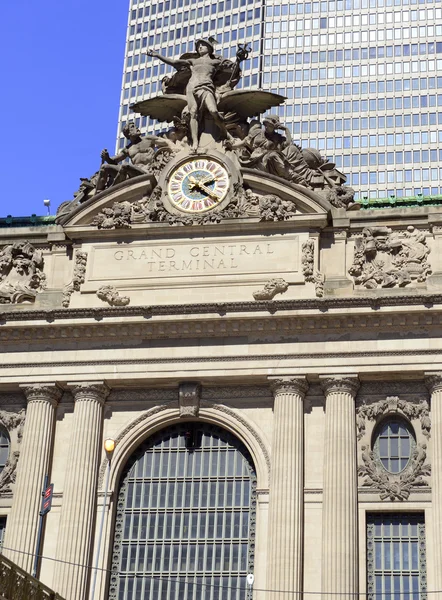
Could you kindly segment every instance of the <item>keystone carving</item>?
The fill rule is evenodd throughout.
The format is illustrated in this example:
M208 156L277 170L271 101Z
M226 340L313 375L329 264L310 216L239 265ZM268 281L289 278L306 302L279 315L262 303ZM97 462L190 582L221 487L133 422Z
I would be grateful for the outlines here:
M71 297L74 291L80 291L80 286L85 282L85 277L88 254L82 251L77 251L75 255L75 263L74 267L73 278L71 282L67 285L63 293L62 305L65 309L69 307Z
M127 306L130 302L130 298L126 296L121 296L114 286L107 285L99 288L96 294L99 299L107 303L111 306Z
M275 295L285 293L290 285L282 278L274 278L267 282L262 290L257 291L253 293L254 300L272 300Z
M427 447L425 443L423 444L418 444L414 450L409 464L401 474L390 474L385 470L375 456L374 452L370 450L368 446L362 446L362 459L364 464L358 467L358 475L364 478L362 486L378 491L382 500L388 499L393 500L404 500L408 499L413 487L419 487L428 485L424 478L431 474L431 469L430 465L426 463L426 453Z
M417 230L412 225L401 235L394 233L389 227L377 227L365 228L362 232L362 236L356 238L354 260L348 272L353 276L356 285L369 289L402 287L415 283L424 282L431 273L431 267L427 260L430 249L427 245L425 234Z
M180 417L198 417L200 405L201 389L201 385L197 382L185 382L180 384L179 389L179 405Z
M303 270L304 280L307 282L311 282L315 284L315 292L317 297L323 297L324 293L324 286L325 276L314 268L314 260L315 244L314 240L310 238L302 245L302 254L301 261Z
M19 413L13 413L1 410L0 413L0 424L2 424L9 433L17 429L17 442L18 448L12 451L9 456L4 468L0 474L0 495L11 491L11 486L15 483L16 477L16 469L20 453L19 446L21 442L26 413L23 408Z
M429 407L427 401L423 400L417 404L403 400L396 396L392 396L371 404L363 404L358 407L356 412L357 436L359 441L364 436L366 429L366 420L371 420L376 421L382 416L389 413L401 413L410 420L419 419L423 435L428 439L430 438L431 422L429 414Z
M36 295L46 287L46 278L43 272L44 264L42 253L34 247L30 242L25 241L23 242L16 242L3 248L0 252L0 304L16 304L24 302L34 302Z

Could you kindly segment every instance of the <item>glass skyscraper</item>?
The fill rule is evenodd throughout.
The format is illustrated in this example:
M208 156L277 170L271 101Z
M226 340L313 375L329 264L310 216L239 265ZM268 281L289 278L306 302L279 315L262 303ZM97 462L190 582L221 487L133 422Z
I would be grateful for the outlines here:
M287 97L286 105L275 110L292 131L294 140L304 146L317 148L349 176L347 181L362 197L377 198L442 194L442 2L429 0L331 0L288 3L272 0L161 0L130 0L129 15L117 143L118 149L125 144L120 127L130 118L129 104L161 93L161 78L174 69L146 56L147 49L152 48L174 58L194 49L194 40L210 36L218 40L217 52L234 59L238 43L249 42L252 47L250 57L243 65L243 78L239 86L271 90ZM137 123L143 132L161 129L158 124L135 114Z

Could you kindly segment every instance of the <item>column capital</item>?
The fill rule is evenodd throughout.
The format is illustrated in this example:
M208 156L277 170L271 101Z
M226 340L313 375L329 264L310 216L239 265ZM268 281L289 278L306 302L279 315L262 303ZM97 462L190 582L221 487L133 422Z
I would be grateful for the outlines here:
M99 403L104 404L110 392L110 389L104 381L94 382L75 382L67 384L74 397L75 402L79 401L92 400L98 401Z
M324 376L320 376L320 384L325 394L334 393L348 393L352 396L355 397L360 385L359 379L356 375L344 376L330 376L326 375Z
M297 394L304 398L305 395L308 390L309 386L305 376L292 377L288 376L286 377L270 377L268 378L270 386L272 391L275 396L280 393L290 393Z
M23 391L26 397L28 404L31 402L48 402L56 407L62 395L63 391L57 384L36 383L34 384L22 384L19 386Z
M429 372L424 374L425 378L424 381L426 386L431 394L438 391L442 391L442 372L435 372L433 373Z

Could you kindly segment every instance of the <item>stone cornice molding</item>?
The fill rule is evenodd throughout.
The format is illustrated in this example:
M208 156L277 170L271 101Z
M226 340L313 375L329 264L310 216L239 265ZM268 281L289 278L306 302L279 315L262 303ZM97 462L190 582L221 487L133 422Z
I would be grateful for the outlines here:
M100 404L104 404L110 392L110 389L105 382L82 382L80 383L68 383L68 387L71 391L74 398L74 402L83 401L91 401L91 400L99 402Z
M23 384L19 386L24 392L28 404L32 402L49 402L55 409L63 393L60 387L56 384Z
M279 394L295 394L299 395L303 400L309 388L309 385L305 376L300 376L298 377L280 377L278 378L268 377L271 389L275 397Z
M333 393L347 393L354 397L355 397L358 391L360 384L358 377L356 376L320 376L320 383L323 390L326 395Z
M424 382L430 393L431 394L442 391L442 372L437 373L425 373L425 378Z

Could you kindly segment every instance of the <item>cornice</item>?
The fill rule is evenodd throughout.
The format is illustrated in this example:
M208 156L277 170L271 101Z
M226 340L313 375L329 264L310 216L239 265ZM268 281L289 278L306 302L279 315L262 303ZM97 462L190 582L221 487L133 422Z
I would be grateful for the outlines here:
M0 310L0 326L8 322L25 321L42 321L53 322L57 320L80 319L90 318L99 321L108 318L134 317L151 318L157 316L200 315L209 314L225 315L229 313L258 313L262 312L272 314L286 311L313 310L324 312L334 309L357 308L369 308L375 310L385 307L418 306L427 309L431 308L435 305L442 305L442 294L433 294L411 293L408 289L406 294L386 295L373 294L369 292L359 295L343 297L261 301L229 302L140 306L51 309L47 310Z
M77 315L69 323L63 319L55 320L48 317L37 322L32 319L18 324L13 322L0 324L0 344L29 344L33 346L49 341L53 344L59 342L65 343L74 340L87 343L97 340L101 342L118 340L133 343L137 340L158 339L233 338L246 337L250 343L262 343L284 341L289 341L295 337L311 338L324 332L349 333L355 335L355 340L369 330L372 335L389 331L402 336L406 332L416 332L423 334L442 327L442 311L438 308L429 309L424 307L414 310L410 307L394 311L310 312L292 314L282 313L269 315L261 314L248 315L240 313L231 315L216 313L204 316L196 314L192 317L178 314L175 319L167 319L159 317L145 318L136 314L124 321L120 316L111 312L106 313L107 319L90 321Z

